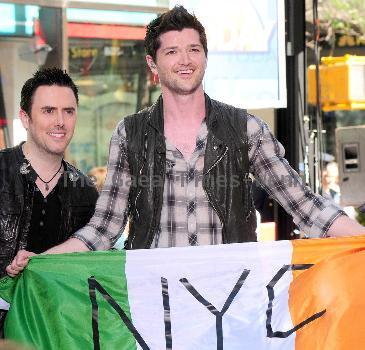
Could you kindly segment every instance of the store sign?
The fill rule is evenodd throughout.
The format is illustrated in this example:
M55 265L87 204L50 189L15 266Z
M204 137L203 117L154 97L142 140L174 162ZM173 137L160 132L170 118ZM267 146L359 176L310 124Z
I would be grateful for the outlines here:
M221 3L204 0L180 0L178 1L170 1L170 7L179 3L195 14L205 27L208 41L208 65L204 81L204 89L211 97L236 106L246 108L286 108L285 39L285 13L283 0L244 0L240 1L232 0L226 0L223 7Z
M87 59L94 58L98 56L101 51L101 55L106 57L110 57L117 56L115 57L123 56L127 55L129 57L133 56L134 52L132 47L115 46L93 47L83 47L75 46L70 48L69 53L69 57L74 60L81 59Z
M119 56L123 55L123 51L121 47L117 46L108 46L104 47L104 56Z
M71 59L88 58L93 58L97 56L98 54L98 49L96 48L85 48L75 47L71 47L70 50L70 57Z

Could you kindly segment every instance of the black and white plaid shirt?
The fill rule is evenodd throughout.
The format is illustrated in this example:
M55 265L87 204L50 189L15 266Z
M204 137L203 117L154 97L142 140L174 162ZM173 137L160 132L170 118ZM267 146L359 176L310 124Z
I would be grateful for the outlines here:
M204 120L197 135L195 150L190 159L186 160L178 149L166 140L166 174L164 186L163 202L159 232L155 235L151 248L217 244L222 243L222 228L220 220L210 204L202 187L202 176L207 135L208 131ZM284 148L276 139L262 120L252 115L248 115L247 125L249 141L250 172L261 184L270 195L274 198L291 214L296 225L303 231L311 235L325 235L331 225L336 218L344 213L338 206L331 201L313 193L309 188L305 186L297 173L292 169L284 158ZM131 180L126 153L127 144L124 121L121 121L116 128L111 139L107 178L103 189L98 200L95 213L88 225L73 235L81 240L92 250L109 249L121 235L123 219L126 208ZM124 156L124 162L119 161Z

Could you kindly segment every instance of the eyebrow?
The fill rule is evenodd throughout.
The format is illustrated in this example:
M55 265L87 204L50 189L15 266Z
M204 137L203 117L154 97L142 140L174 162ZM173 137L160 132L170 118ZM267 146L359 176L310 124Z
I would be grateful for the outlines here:
M173 49L177 49L179 47L177 46L168 46L168 47L161 49L164 51L165 51ZM204 46L201 44L189 44L188 47L198 47L202 48Z
M173 49L176 49L178 47L176 46L171 46L164 48L161 50L165 51Z
M53 109L51 110L57 109L57 107L51 106L45 106L41 107L42 110L47 109ZM64 110L75 110L75 108L70 106L70 107L61 108Z

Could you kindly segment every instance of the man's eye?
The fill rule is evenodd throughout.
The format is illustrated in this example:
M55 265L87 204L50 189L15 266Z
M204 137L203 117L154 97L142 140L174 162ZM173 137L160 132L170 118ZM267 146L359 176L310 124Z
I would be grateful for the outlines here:
M169 55L173 54L177 51L173 50L169 50L169 52L168 50L166 54Z
M52 114L53 113L53 109L51 108L46 108L45 110L44 108L44 113L48 114Z
M66 110L66 114L70 115L68 116L73 116L74 115L74 111L72 110Z

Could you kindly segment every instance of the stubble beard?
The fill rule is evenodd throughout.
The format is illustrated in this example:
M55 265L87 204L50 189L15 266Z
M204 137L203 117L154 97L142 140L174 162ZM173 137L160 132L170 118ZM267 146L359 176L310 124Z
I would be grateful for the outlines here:
M51 156L62 157L64 156L67 146L62 149L63 150L54 149L46 144L47 145L39 145L39 147L41 147L43 152Z
M165 85L167 89L179 95L188 95L192 94L196 91L201 87L204 75L204 73L200 75L202 76L198 76L195 80L192 85L188 87L186 86L177 79L161 79L161 85Z
M32 142L38 151L38 152L52 156L59 157L63 158L67 147L71 140L70 138L66 145L66 146L61 149L57 149L57 147L53 147L45 142L44 142L36 137L32 137Z

